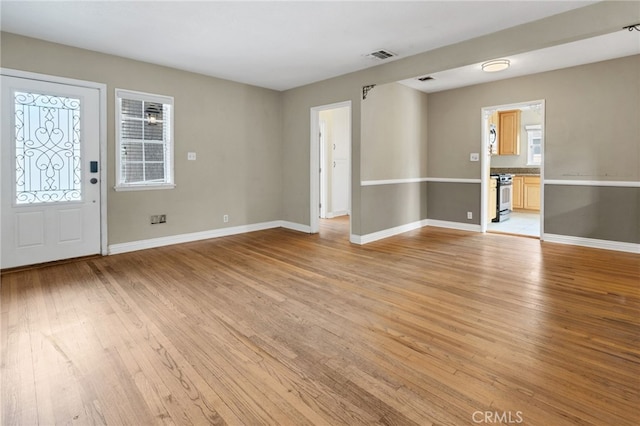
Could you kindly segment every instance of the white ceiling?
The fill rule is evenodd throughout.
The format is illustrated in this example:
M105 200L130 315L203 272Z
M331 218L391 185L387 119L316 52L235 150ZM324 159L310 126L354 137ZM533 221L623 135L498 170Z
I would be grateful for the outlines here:
M429 93L493 81L542 72L633 55L640 54L640 32L634 31L622 30L601 36L511 56L501 57L510 61L510 66L507 70L491 73L482 71L480 63L429 74L434 80L418 81L418 77L400 81L401 84Z
M594 1L432 1L253 1L18 1L0 0L1 30L23 35L278 90L284 90L381 64L380 60L364 57L367 53L380 49L390 50L402 58L532 21L594 3ZM512 58L514 66L507 72L516 73L516 64L535 67L541 56L518 55ZM563 51L556 59L561 59L563 66L573 65L565 59L576 56ZM437 81L446 79L437 73Z

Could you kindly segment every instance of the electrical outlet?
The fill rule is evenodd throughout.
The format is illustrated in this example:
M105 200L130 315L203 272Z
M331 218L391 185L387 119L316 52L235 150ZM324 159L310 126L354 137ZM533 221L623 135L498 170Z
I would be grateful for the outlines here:
M473 219L473 215L471 211L470 211L468 212L467 213L467 219L469 220Z
M197 157L196 152L188 152L187 159L190 161L195 161Z
M163 215L154 215L150 216L150 223L153 224L166 223L166 214L161 214Z
M224 223L228 223L229 221L229 215L225 215L227 214L223 215L223 221Z
M475 162L479 161L480 160L480 156L479 153L471 153L470 156L470 161Z

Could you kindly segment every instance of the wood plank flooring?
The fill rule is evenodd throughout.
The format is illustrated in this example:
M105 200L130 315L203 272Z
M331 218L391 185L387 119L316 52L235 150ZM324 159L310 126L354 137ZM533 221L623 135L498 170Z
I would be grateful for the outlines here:
M319 236L278 229L6 273L1 282L1 425L105 424L114 425L312 425L459 425L492 424L558 425L640 425L640 259L638 255L560 245L504 235L472 233L429 227L363 246L349 244L346 220L324 221Z

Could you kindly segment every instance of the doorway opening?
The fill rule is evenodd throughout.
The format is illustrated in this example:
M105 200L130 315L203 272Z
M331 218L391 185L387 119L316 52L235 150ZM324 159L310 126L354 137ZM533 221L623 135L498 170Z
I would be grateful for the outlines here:
M543 198L545 100L534 101L487 107L482 108L482 189L482 210L481 226L483 232L507 233L543 239Z
M351 101L347 101L311 108L310 167L311 172L310 223L311 233L317 233L321 231L320 221L342 223L342 226L334 229L345 229L344 222L348 220L350 235L351 190ZM328 228L324 225L322 229Z

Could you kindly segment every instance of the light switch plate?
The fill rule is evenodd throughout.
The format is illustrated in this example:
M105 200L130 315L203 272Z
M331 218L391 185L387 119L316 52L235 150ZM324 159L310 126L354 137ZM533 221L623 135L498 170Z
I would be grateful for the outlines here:
M471 153L470 156L470 161L479 161L480 158L479 153Z
M187 159L190 161L195 161L196 159L196 153L194 152L188 152Z

